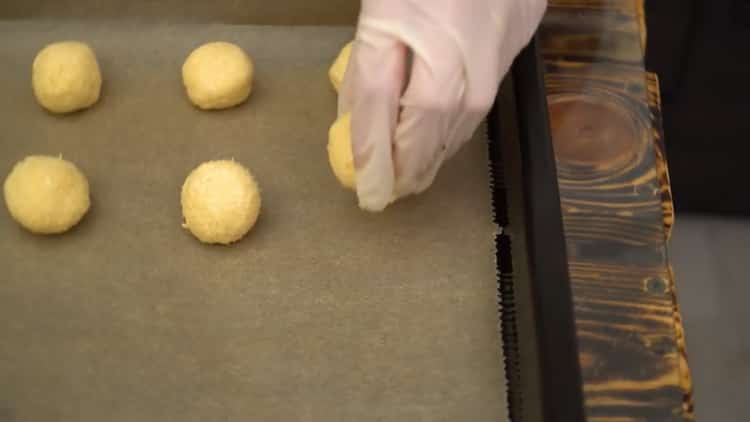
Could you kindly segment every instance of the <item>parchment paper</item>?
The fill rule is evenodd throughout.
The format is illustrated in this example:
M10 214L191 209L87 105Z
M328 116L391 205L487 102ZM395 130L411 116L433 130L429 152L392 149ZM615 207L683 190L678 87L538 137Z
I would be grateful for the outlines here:
M19 21L0 23L0 172L6 176L14 163L29 154L60 154L76 163L90 179L93 207L82 223L68 234L44 238L24 232L0 209L0 421L506 421L505 392L497 314L493 238L485 140L476 138L444 169L432 190L375 215L358 210L353 194L339 187L328 166L325 145L337 102L325 73L338 50L352 35L352 28L277 27ZM264 192L260 222L247 238L232 247L204 246L180 227L179 189L187 174L203 160L233 158L251 168ZM105 79L101 101L92 109L63 117L48 114L35 102L29 85L32 57L48 42L76 38L90 43L97 52ZM187 54L200 43L214 40L231 40L249 51L256 63L256 84L249 102L233 110L202 112L189 105L181 85L180 67Z
M121 19L157 22L186 22L267 25L351 25L355 23L361 0L172 0L1 0L0 5L0 20L49 18L54 20L69 19Z

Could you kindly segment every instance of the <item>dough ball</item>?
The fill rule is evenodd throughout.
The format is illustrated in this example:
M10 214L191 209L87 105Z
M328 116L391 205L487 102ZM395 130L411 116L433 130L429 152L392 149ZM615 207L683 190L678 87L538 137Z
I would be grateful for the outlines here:
M336 121L329 130L329 140L327 148L330 165L336 177L343 186L349 189L356 190L356 177L351 142L351 114L347 113Z
M15 165L4 182L4 196L6 205L12 217L21 225L32 232L42 234L53 234L65 232L79 222L88 210L90 205L88 180L73 163L58 157L35 155L27 157Z
M183 226L204 243L230 244L241 239L255 224L258 218L261 206L261 198L258 186L250 173L246 168L232 160L222 160L205 162L192 171L185 181L181 193L182 210L185 222Z
M343 81L345 73L347 69L353 46L353 42L350 42L345 45L334 62L329 71L329 78L336 92L338 92Z
M42 49L34 59L32 67L32 88L37 101L46 109L55 113L67 113L90 107L99 100L102 78L98 62L92 49L84 43L73 41L52 43Z
M184 62L182 69L183 84L192 103L202 109L220 109L232 107L245 101L251 92L254 67L250 58L239 46L226 42L212 42L203 45L193 51Z

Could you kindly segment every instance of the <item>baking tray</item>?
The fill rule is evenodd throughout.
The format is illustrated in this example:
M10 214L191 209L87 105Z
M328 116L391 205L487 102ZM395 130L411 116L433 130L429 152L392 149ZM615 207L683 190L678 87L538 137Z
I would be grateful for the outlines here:
M399 203L379 215L359 211L352 193L340 188L327 165L327 129L335 117L336 99L325 74L338 49L354 35L351 27L264 26L130 21L15 19L0 22L0 175L27 154L59 154L77 164L90 180L93 205L83 222L64 236L39 237L21 230L2 208L0 217L0 421L149 421L153 420L374 421L507 421L506 391L496 299L494 238L499 228L492 222L487 143L483 129L441 172L432 190ZM257 178L264 196L260 222L248 237L232 247L204 246L180 227L179 189L189 171L203 161L230 157L248 166ZM66 116L49 115L37 105L30 90L30 66L36 52L49 42L66 39L86 40L96 50L104 77L102 99L92 109ZM181 62L195 46L214 39L235 42L251 54L256 64L256 84L250 100L238 108L215 112L198 111L186 100L180 81Z
M496 223L504 228L496 238L504 356L509 384L508 391L509 410L512 421L576 422L585 420L581 373L574 320L574 312L554 151L550 130L539 43L536 37L517 57L510 73L500 88L496 103L488 118L492 175L494 180L493 201Z

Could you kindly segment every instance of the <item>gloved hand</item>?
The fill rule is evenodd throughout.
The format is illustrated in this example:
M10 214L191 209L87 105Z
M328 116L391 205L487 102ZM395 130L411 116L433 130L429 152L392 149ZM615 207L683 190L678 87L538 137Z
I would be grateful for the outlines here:
M352 150L355 164L360 208L379 212L395 199L423 191L431 185L443 162L449 158L469 139L492 105L500 82L509 69L515 57L530 40L540 22L546 8L547 0L363 0L353 51L339 97L339 115L352 112Z

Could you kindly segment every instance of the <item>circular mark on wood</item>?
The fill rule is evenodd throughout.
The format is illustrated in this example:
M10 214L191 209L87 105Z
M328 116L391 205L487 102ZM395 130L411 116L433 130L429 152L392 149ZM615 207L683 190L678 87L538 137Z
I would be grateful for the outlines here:
M651 294L659 295L663 295L668 293L668 287L666 282L663 278L659 277L650 277L644 280L644 290Z
M651 341L649 347L652 352L658 355L662 356L676 353L676 346L673 338L665 336L661 336Z
M562 164L604 168L609 169L619 168L637 156L641 147L641 129L628 111L617 103L594 97L578 95L574 96L565 95L549 98L550 121L553 141L557 158Z

